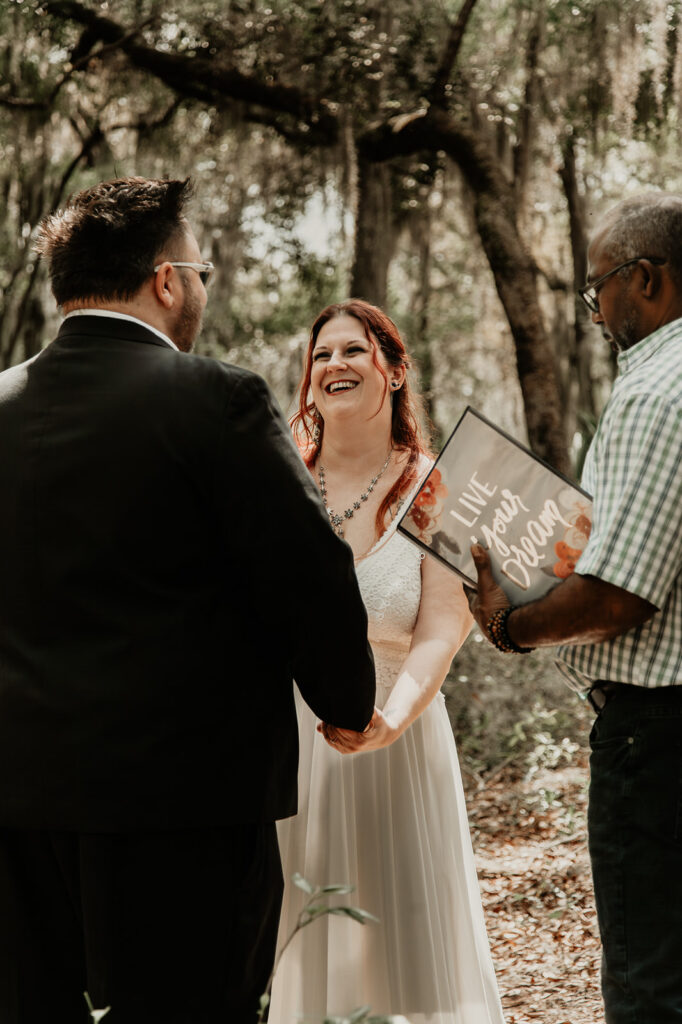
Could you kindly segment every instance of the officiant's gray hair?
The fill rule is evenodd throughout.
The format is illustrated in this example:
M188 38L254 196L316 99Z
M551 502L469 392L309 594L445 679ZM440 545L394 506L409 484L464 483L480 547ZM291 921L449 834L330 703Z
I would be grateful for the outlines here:
M682 195L658 191L638 195L628 198L609 210L597 229L599 236L604 232L601 244L602 251L617 264L633 258L654 258L666 261L671 278L677 286L682 287ZM629 273L633 268L626 268L621 273Z

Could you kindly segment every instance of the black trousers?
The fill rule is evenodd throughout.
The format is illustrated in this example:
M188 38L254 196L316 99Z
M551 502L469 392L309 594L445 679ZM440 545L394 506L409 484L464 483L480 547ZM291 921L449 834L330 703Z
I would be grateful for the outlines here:
M588 824L594 886L603 951L602 984L607 1024L682 1024L682 686L651 688L621 686L596 719L591 736L591 775Z
M283 883L274 822L225 828L162 833L98 835L0 829L0 1022L6 1024L86 1024L90 1019L83 993L87 991L96 1010L112 1007L105 1024L211 1024L217 1021L255 1024L260 994L265 990L274 957Z

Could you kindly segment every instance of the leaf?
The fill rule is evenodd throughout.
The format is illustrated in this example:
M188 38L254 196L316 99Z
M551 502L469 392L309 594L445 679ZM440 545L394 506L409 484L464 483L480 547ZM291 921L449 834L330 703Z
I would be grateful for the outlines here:
M326 885L320 888L319 892L323 894L335 894L342 895L351 893L355 890L355 886L347 884L329 884L331 885Z
M259 1010L264 1011L270 1003L270 995L266 992L261 995L259 1002Z
M292 882L299 888L306 892L307 894L312 895L315 891L314 886L298 872L295 872L291 877Z
M371 1008L368 1004L351 1012L349 1019L352 1024L357 1024L357 1022L366 1020Z
M311 920L313 920L320 916L331 913L340 908L334 908L330 907L326 904L318 904L306 907L304 911L308 917L306 924Z
M409 1024L409 1021L403 1016L373 1016L366 1019L366 1024Z
M98 1024L109 1012L111 1008L110 1005L102 1009L94 1009L89 993L86 990L83 994L85 1000L92 1020L94 1024Z
M328 909L328 913L332 914L348 916L360 923L364 924L368 921L379 922L379 918L360 908L350 907L333 907Z

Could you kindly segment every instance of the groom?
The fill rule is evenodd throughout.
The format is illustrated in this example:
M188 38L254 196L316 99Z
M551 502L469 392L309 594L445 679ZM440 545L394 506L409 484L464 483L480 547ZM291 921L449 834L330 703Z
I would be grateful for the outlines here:
M203 258L184 214L189 182L128 178L98 185L79 194L42 224L40 242L57 302L66 315L56 339L33 360L0 374L0 1006L1 1024L77 1024L88 1019L83 991L113 1024L253 1023L273 960L282 884L274 821L296 811L297 732L292 677L316 715L326 722L362 731L373 713L374 673L350 550L332 533L321 501L265 383L252 373L189 354L200 325L212 265Z

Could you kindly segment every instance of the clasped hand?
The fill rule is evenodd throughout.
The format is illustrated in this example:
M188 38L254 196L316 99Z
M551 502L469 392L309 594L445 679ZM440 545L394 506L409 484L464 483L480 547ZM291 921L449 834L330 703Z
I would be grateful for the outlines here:
M329 745L341 753L365 752L381 748L390 745L399 735L398 731L381 709L375 707L372 718L363 732L358 732L329 725L325 723L318 723L317 730L322 734Z

